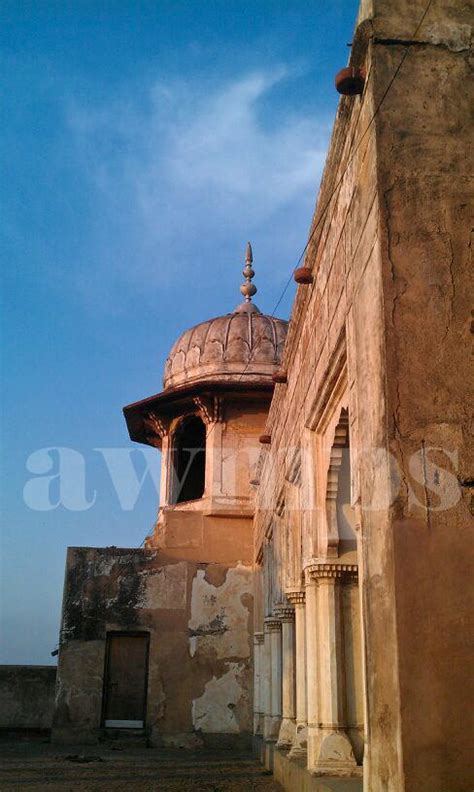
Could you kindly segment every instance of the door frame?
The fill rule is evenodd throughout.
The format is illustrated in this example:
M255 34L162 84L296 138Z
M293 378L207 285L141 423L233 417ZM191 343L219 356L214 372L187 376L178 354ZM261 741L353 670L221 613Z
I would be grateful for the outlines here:
M148 690L149 664L150 632L146 630L112 630L106 632L104 664L102 686L102 693L101 716L100 723L102 728L126 728L128 727L105 726L107 698L106 682L108 678L110 656L109 649L109 645L112 638L129 637L135 637L146 638L146 651L145 674L145 679L144 683L145 691L143 707L143 728L146 727Z

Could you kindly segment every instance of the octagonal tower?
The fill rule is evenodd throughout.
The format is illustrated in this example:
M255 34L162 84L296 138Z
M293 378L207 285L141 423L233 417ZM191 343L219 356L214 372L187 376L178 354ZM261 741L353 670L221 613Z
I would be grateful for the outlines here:
M58 679L58 698L54 734L56 741L96 740L102 732L135 729L156 745L193 747L251 738L252 724L253 563L254 468L274 386L271 377L280 365L288 323L262 313L251 300L257 290L253 284L252 249L248 243L241 291L244 299L235 310L186 330L175 343L165 363L164 391L123 408L131 440L162 450L160 505L154 529L142 549L92 548L69 548L67 562Z

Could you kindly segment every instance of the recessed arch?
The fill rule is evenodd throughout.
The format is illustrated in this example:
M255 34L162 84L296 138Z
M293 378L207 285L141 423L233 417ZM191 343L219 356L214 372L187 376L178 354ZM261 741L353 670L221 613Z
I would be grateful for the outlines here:
M353 525L353 514L350 499L351 480L349 430L349 414L347 408L342 408L335 430L333 443L331 448L327 478L326 497L327 551L329 556L338 556L342 542L348 550L356 547L356 536Z
M177 504L202 498L204 494L205 486L206 426L201 417L193 414L182 419L175 429L172 435L170 480L170 491L169 504Z

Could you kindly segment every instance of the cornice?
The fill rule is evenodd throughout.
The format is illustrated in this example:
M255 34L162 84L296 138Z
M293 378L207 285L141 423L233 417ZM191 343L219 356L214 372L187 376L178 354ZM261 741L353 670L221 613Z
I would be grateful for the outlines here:
M275 606L274 613L279 618L281 622L292 622L295 617L295 612L294 607L281 605L283 606Z
M279 632L281 629L281 623L280 619L275 616L265 618L264 623L266 631L271 632Z
M305 577L307 581L328 579L343 580L352 580L357 581L358 577L358 564L320 563L314 563L309 565L305 569Z
M306 595L304 590L294 590L292 591L287 591L286 596L290 603L291 603L295 606L304 604Z

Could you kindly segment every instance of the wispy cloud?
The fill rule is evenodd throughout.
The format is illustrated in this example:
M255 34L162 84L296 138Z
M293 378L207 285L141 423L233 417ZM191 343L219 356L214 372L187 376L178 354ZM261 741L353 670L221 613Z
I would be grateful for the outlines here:
M327 124L306 115L289 115L265 104L273 88L292 77L288 68L280 66L270 71L253 72L220 84L200 84L195 81L158 81L149 88L144 102L114 101L98 110L84 105L70 108L69 124L86 173L94 187L98 214L101 219L97 229L101 266L108 267L112 256L114 275L138 288L149 266L149 257L158 253L161 262L172 262L172 273L167 270L167 283L186 274L194 252L203 257L222 252L238 238L242 246L248 236L257 236L261 248L278 246L285 255L303 246L325 153L328 133ZM134 250L132 267L129 261Z

